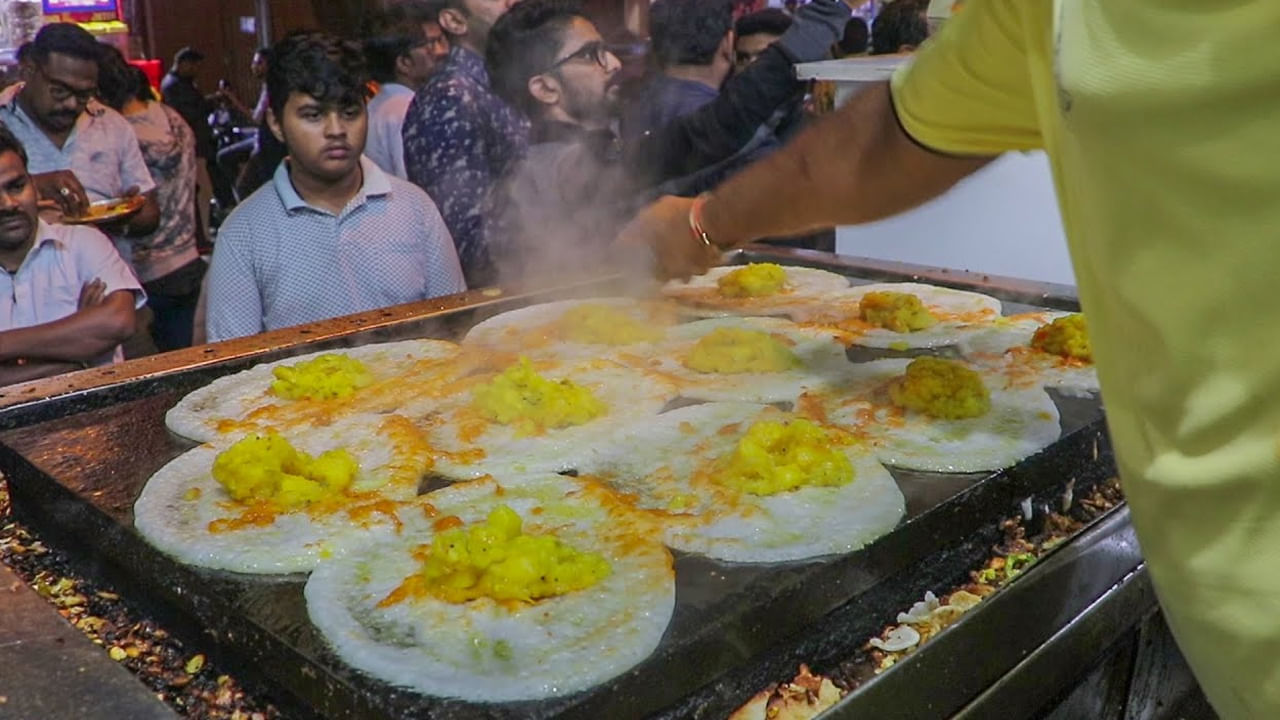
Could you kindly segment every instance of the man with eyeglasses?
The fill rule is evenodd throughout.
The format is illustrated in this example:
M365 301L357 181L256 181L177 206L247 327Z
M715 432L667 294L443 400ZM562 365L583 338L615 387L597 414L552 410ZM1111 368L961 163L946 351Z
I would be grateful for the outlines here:
M631 142L618 141L611 128L617 115L620 62L604 45L599 33L574 0L525 0L497 22L490 39L487 61L498 94L525 112L533 122L532 142L526 157L499 183L487 206L485 236L504 279L544 280L571 267L576 275L609 261L609 244L621 225L669 179L686 176L735 154L752 139L756 131L799 88L792 63L821 59L842 32L851 10L839 0L815 0L800 11L794 26L747 71L733 78L711 103Z
M527 144L528 126L523 117L493 93L483 59L492 26L517 0L430 0L452 47L444 64L412 100L403 127L405 162L409 179L426 191L438 205L455 242L469 286L478 287L493 283L494 276L483 232L482 205L496 179L522 155Z
M381 87L368 104L369 130L365 154L385 171L403 179L407 179L402 138L404 120L415 92L423 86L449 54L449 44L439 24L438 10L424 2L406 0L376 15L366 34L364 49L371 76Z
M158 227L159 209L154 196L154 184L130 124L121 115L95 100L101 50L93 36L77 25L69 23L47 24L21 52L20 75L23 81L0 93L0 119L27 149L30 170L41 198L57 205L64 217L84 216L90 202L140 193L147 199L139 211L116 222L99 226L113 238L127 263L132 256L128 238L145 235Z

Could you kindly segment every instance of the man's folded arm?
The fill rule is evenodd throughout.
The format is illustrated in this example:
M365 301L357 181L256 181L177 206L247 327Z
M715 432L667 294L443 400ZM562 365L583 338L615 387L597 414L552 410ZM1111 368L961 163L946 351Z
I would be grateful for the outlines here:
M134 334L135 328L135 293L130 290L118 290L109 294L101 304L82 309L66 317L48 323L0 332L0 362L32 359L76 363L90 362L110 351Z

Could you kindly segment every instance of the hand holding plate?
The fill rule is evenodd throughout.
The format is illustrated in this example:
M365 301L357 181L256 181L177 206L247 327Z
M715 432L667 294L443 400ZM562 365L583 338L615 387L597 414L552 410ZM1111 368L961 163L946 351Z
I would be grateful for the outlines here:
M32 179L36 186L40 199L55 203L66 217L80 217L86 213L90 204L87 194L76 176L70 170L58 170L45 173L33 174Z

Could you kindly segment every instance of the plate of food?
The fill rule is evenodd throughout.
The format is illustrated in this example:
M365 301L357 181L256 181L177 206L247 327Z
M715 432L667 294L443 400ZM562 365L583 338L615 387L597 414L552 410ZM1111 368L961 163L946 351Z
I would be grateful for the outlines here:
M140 210L147 200L141 194L123 197L111 198L90 203L85 214L75 217L65 216L62 221L66 224L99 224L111 222L124 218Z

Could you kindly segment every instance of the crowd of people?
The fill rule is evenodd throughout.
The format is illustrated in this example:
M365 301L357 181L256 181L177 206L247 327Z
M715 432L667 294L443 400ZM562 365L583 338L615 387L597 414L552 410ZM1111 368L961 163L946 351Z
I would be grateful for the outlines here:
M11 229L30 236L14 246L10 321L0 332L0 367L16 372L0 382L63 371L65 361L89 365L119 360L122 342L131 354L171 350L490 285L598 270L617 257L612 238L639 209L662 194L697 195L780 147L807 121L794 63L867 52L868 32L842 0L814 0L790 11L766 10L735 16L733 0L657 0L652 7L651 68L637 81L574 0L402 0L375 14L355 38L299 31L255 53L252 70L262 89L250 108L222 86L207 93L197 83L204 56L192 46L178 51L157 93L140 70L74 24L47 25L20 53L20 82L0 92L0 119L17 147L38 204L11 203ZM53 256L91 202L136 197L136 212L93 226L75 225L76 242L92 235L114 247L119 264L79 259L52 283L33 278L36 257ZM88 317L105 323L70 346L51 340ZM258 131L230 138L215 122L220 112L233 113ZM918 0L894 0L903 6L924 23ZM106 310L140 309L128 324ZM8 338L19 331L36 341L20 344ZM211 219L209 202L231 213Z

